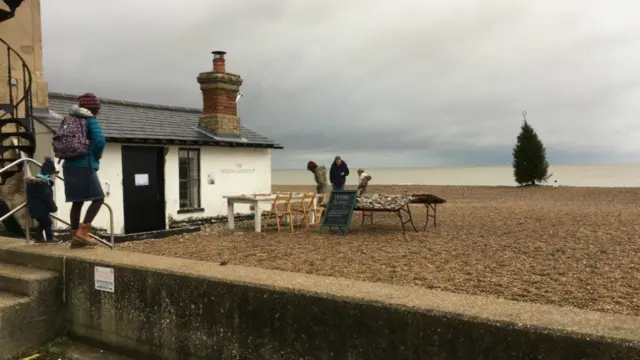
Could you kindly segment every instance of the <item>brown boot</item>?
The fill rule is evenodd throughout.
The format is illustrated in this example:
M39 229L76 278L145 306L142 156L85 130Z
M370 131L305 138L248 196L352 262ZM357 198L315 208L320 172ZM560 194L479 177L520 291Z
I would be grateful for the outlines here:
M98 245L98 242L90 237L89 235L91 228L90 224L80 224L74 238L75 239L89 246L94 246Z
M83 248L87 246L88 245L83 242L81 242L81 241L74 238L69 246L69 248L74 249Z
M77 232L77 230L72 230L71 233L71 239L70 246L69 246L71 249L82 248L86 246L86 244L80 241L76 238Z

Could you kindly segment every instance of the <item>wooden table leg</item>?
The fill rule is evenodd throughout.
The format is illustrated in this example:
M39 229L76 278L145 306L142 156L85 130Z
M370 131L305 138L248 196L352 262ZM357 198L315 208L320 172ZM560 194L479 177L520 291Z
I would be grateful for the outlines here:
M433 217L434 227L437 227L437 205L434 204L432 208L433 212Z
M408 204L401 208L396 211L396 214L399 218L401 222L403 230L403 233L406 233L406 229L405 225L410 224L413 229L415 232L419 232L418 231L413 221L410 205ZM407 215L407 220L404 220L402 214L403 210Z
M234 228L234 205L233 201L227 199L228 224L228 228L231 230L235 229Z
M425 203L426 213L426 218L424 228L424 230L426 230L429 222L429 218L433 218L433 227L437 227L437 204L433 204ZM433 213L433 215L430 215L431 210Z
M308 219L308 224L311 225L315 225L316 223L316 219L317 203L317 199L315 196L312 203L312 211L308 211L307 213Z
M371 211L369 212L365 211L361 211L362 217L361 226L363 226L366 218L369 218L371 226L372 224L373 226L373 212Z
M423 230L425 230L426 231L428 224L430 216L429 214L430 210L430 209L429 205L425 203L424 205L425 207L426 213L426 217L424 226Z
M261 212L260 205L258 201L257 201L253 204L254 208L254 226L255 232L261 232L261 219Z

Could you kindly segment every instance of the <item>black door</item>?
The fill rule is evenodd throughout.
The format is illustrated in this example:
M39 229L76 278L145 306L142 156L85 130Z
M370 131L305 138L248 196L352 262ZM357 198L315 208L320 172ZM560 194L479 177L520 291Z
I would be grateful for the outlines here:
M164 149L160 147L132 146L122 146L123 199L124 217L124 226L126 234L160 230L165 229L164 165Z

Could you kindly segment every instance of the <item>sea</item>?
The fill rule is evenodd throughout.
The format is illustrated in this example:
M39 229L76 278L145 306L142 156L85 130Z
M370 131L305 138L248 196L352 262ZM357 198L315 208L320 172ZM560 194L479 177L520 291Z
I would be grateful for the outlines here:
M446 167L382 168L368 168L364 170L373 177L370 184L387 185L442 185L475 186L515 186L516 184L513 179L513 168L509 166L479 166L477 167ZM640 164L612 164L610 165L555 165L549 167L549 172L553 174L547 183L552 186L556 180L559 186L596 187L640 187ZM272 185L299 185L314 184L313 174L304 169L299 170L272 170ZM347 185L357 185L357 179L356 168L351 168L351 173L347 180Z

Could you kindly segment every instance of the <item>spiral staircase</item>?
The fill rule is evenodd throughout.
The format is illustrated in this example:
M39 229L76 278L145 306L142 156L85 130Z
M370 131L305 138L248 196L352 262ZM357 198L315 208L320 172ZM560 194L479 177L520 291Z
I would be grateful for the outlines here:
M11 163L23 158L32 158L35 152L35 138L33 112L33 76L24 58L5 40L0 37L0 186L10 186L6 191L13 192L17 181L22 182L22 180L11 181L12 185L8 185L6 181L15 176L23 176L23 169L27 163L23 161L11 167ZM0 0L0 23L12 19L23 0ZM9 231L8 226L14 228L12 232L21 232L18 222L9 218L2 222ZM0 199L0 217L10 211L4 199Z
M35 142L33 118L32 90L33 76L23 57L4 40L0 37L0 54L4 59L0 59L0 79L4 80L0 87L0 169L21 158L21 155L32 157L35 151ZM3 0L10 10L0 9L0 22L6 21L14 17L16 10L24 0ZM0 174L0 184L21 171L23 165L21 164L5 171Z
M17 8L21 5L24 0L3 0L4 4L5 3L8 8L8 10L2 9L0 9L0 22L2 22L12 18L15 16L15 12Z

